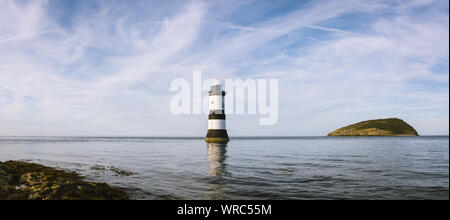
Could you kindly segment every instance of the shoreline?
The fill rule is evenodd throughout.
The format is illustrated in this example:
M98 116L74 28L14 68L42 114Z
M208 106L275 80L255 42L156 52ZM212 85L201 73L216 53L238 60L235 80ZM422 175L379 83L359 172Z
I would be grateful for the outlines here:
M66 171L55 168L45 166L38 164L19 161L7 161L5 162L0 162L0 200L128 200L129 197L125 191L117 187L112 187L105 183L93 182L84 181L84 177L73 171Z

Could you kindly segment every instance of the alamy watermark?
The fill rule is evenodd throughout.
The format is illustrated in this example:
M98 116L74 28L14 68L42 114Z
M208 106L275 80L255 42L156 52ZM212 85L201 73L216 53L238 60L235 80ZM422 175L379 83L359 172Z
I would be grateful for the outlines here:
M260 114L259 125L273 125L277 123L278 119L278 79L238 79L225 79L223 88L228 93L225 97L225 114L237 114L241 115L246 114L255 115ZM208 114L208 92L212 84L216 83L218 79L210 79L202 80L202 73L199 71L194 71L193 74L192 82L179 78L172 81L170 87L170 91L177 92L172 98L170 102L170 111L174 114Z

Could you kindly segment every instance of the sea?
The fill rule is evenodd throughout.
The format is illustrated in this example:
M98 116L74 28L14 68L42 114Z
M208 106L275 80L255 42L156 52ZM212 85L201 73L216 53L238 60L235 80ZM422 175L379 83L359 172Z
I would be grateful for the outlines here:
M105 182L112 186L121 187L127 192L131 199L171 200L175 199L222 200L363 200L423 200L449 200L449 136L420 136L416 137L233 137L228 144L209 144L199 137L0 137L0 161L20 160L78 172L88 181Z

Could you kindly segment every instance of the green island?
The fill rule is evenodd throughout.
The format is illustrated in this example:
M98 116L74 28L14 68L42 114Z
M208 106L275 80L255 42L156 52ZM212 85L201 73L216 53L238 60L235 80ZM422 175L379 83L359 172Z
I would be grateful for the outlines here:
M61 170L37 164L18 161L8 161L4 162L0 162L0 200L125 200L129 199L128 195L121 189L116 187L111 187L105 183L86 182L80 175L74 172Z
M416 130L411 126L404 121L400 119L396 118L386 118L388 119L383 119L369 120L360 122L347 126L338 129L328 134L328 136L419 136Z

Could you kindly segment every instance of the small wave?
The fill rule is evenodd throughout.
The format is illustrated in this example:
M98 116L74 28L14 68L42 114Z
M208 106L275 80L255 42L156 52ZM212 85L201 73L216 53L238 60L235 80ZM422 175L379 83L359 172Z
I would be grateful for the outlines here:
M114 173L114 175L119 176L128 176L136 174L136 173L129 171L117 168L118 167L110 166L106 166L95 164L97 165L92 166L90 169L95 171L110 172Z

